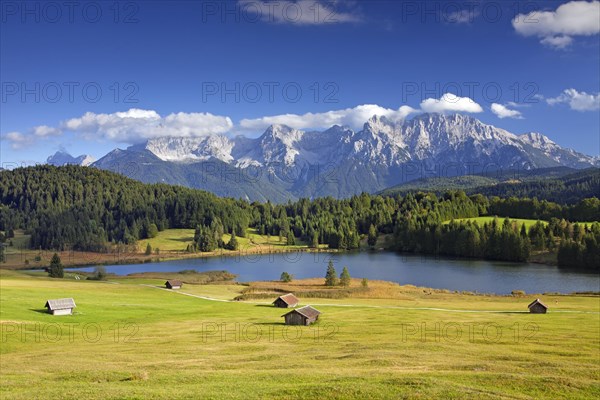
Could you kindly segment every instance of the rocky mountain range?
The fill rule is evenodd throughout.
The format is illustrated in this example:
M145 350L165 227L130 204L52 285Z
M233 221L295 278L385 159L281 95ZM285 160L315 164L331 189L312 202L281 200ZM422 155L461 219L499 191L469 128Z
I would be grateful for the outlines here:
M145 182L162 182L204 189L220 195L279 202L297 198L325 196L344 197L362 192L374 192L415 179L433 176L441 177L480 173L493 170L530 169L557 167L584 168L600 165L600 159L582 154L562 147L540 133L514 134L465 115L422 114L404 122L395 122L379 116L372 116L359 131L336 125L324 131L302 131L282 125L271 125L261 136L254 138L217 135L195 138L166 137L149 140L123 150L116 149L90 165L118 172ZM54 155L47 162L55 164L66 157Z

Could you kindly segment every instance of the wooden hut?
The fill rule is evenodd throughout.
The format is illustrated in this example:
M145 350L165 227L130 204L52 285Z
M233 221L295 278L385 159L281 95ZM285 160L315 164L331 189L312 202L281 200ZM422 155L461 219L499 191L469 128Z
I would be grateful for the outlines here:
M548 307L538 299L536 299L528 305L528 306L530 313L546 314Z
M310 306L306 306L293 310L281 316L285 318L285 325L309 325L317 321L321 312Z
M282 308L288 308L292 307L292 308L297 306L299 302L298 298L291 293L288 293L288 294L278 297L272 304L277 307Z
M179 289L182 287L183 283L182 281L178 280L167 280L165 283L166 288L171 289Z
M71 315L73 312L73 308L77 307L76 306L73 298L65 298L61 299L47 300L45 306L48 310L48 312L54 315Z

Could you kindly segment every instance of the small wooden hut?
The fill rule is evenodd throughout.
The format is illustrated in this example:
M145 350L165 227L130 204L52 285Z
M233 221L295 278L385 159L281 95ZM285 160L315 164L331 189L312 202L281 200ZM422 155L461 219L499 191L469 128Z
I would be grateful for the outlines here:
M73 310L76 306L73 298L64 298L60 299L55 299L47 300L45 306L52 315L71 315L73 312Z
M167 280L165 283L166 288L176 290L174 289L179 289L182 287L183 283L182 281L178 280Z
M543 314L547 312L548 307L538 299L536 299L528 305L528 306L530 313Z
M306 306L293 310L281 316L285 318L285 325L309 325L317 321L321 312L310 306Z
M297 306L299 302L298 298L294 295L292 293L288 293L288 294L280 296L272 303L275 306L281 308L292 308Z

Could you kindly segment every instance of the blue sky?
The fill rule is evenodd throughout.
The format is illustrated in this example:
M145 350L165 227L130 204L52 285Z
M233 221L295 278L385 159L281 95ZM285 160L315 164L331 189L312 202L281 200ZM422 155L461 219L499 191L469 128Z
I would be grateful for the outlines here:
M257 135L271 122L289 123L299 128L323 128L332 122L360 126L372 111L400 119L422 111L464 112L517 134L532 131L541 132L560 144L594 156L600 153L600 69L599 2L409 1L280 1L276 3L245 1L171 1L117 2L77 2L73 9L60 2L2 2L0 49L1 97L0 156L2 164L41 162L57 150L65 149L74 155L90 154L97 158L113 149L159 135L197 136L213 133Z

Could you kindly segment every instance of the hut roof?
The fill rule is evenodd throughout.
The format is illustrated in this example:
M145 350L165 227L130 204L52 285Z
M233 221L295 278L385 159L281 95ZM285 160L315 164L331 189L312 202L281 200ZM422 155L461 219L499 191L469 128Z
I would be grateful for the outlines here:
M297 309L295 309L283 315L282 316L282 317L292 313L296 312L302 315L307 318L314 318L321 314L321 312L312 307L307 305L307 306L302 307Z
M46 307L53 311L54 310L58 310L75 308L76 306L74 300L71 298L65 298L61 299L57 299L47 300L45 307Z
M182 286L183 282L179 280L167 280L165 283L165 285L176 286Z
M539 304L545 308L548 309L548 306L547 306L538 299L535 300L528 305L528 308L530 308L537 303L538 304Z
M299 301L297 297L291 293L288 293L288 294L277 297L289 305L294 304L298 304Z

